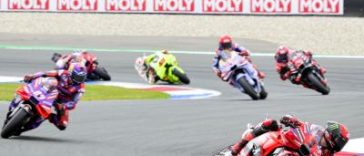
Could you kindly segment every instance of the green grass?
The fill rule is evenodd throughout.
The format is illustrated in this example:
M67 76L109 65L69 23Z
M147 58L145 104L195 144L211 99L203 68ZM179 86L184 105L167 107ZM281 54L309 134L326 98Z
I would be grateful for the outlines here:
M170 98L168 94L155 91L150 91L139 89L130 89L118 87L111 86L95 85L86 85L86 92L82 98L81 97L81 101L90 101L111 100L129 100L150 99L165 99ZM5 84L0 84L0 101L10 101L14 97L15 91L20 85L21 84L9 83L3 83Z

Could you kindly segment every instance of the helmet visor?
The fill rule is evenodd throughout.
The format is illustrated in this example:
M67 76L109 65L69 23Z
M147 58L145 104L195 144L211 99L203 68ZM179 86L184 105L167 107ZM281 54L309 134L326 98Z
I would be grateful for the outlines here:
M285 63L288 62L288 56L286 55L278 55L277 60L277 62L281 63Z
M86 79L86 73L82 72L80 73L76 73L75 71L73 72L71 78L72 76L72 81L78 83L83 83Z
M224 49L228 49L232 48L232 43L230 42L225 42L221 44L222 48Z
M334 129L336 130L326 130L324 135L325 139L328 144L330 149L335 151L337 152L341 151L343 147L344 147L347 142L347 139L344 138L340 136L339 129Z
M347 142L347 140L342 138L343 137L340 137L335 139L335 143L334 150L338 152L341 151Z

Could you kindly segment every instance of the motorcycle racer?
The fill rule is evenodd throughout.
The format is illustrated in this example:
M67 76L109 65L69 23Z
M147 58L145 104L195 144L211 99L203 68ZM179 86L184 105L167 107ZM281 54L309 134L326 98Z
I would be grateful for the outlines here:
M71 63L68 70L56 70L45 72L40 72L33 74L27 75L23 78L25 82L29 82L34 79L40 77L52 77L56 78L59 82L57 87L59 94L55 104L56 113L52 113L49 118L49 121L55 125L59 130L65 130L68 124L69 118L69 110L75 109L76 105L84 93L85 91L84 81L85 81L87 74L86 69L84 65L79 63Z
M299 127L303 126L308 128L311 133L315 138L316 144L318 146L316 151L312 151L314 155L331 156L335 153L341 151L349 139L349 134L348 130L344 125L337 122L331 121L327 122L326 129L318 125L307 123L309 122L303 122L293 116L289 115L284 115L280 120L281 125L275 120L271 119L267 119L255 126L255 127L251 126L242 134L242 138L236 143L231 147L231 153L233 156L238 155L248 142L257 137L267 132L272 131L277 131L283 127L281 126Z
M279 74L281 79L284 80L290 79L290 81L294 84L299 84L301 83L299 77L297 77L297 69L293 66L293 62L291 62L290 57L291 55L295 53L302 52L312 60L312 64L317 68L319 69L321 75L324 75L322 74L326 73L326 69L322 67L318 64L316 60L312 59L312 57L312 52L308 51L297 50L289 49L288 47L284 46L280 46L276 51L275 55L274 57L276 62L275 66L276 70Z
M160 60L158 60L164 58L168 59L168 57L174 57L173 55L168 52L168 50L162 50L162 51L154 53L154 54L149 55L143 60L144 62L143 67L144 65L144 70L149 83L154 84L159 80L164 78L161 78L157 75L155 70L155 66L157 66Z
M245 48L240 46L236 43L233 43L232 37L229 35L225 35L227 34L220 36L219 41L219 46L215 52L215 57L214 55L212 67L217 76L221 78L221 71L219 70L219 66L220 60L224 60L231 56L227 53L232 52L236 52L240 54L238 55L245 56L247 60L251 63L252 63L252 61L250 57L250 51ZM258 70L257 69L256 65L253 65L253 69L254 68L258 71L258 75L260 79L264 79L265 75L264 73Z
M93 62L96 60L93 60L92 54L91 54L86 51L82 50L80 51L74 51L73 53L64 55L63 56L59 54L57 55L56 53L52 58L52 60L56 62L56 69L63 69L67 70L70 64L73 63L79 63L84 64L86 68L88 73L90 73L96 68L96 64L89 63L89 62Z

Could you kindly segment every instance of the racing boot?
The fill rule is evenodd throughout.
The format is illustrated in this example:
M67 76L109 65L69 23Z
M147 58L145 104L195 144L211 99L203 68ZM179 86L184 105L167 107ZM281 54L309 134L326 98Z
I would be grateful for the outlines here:
M260 79L264 79L265 77L265 73L260 71L258 71L258 76Z
M65 108L63 104L56 104L55 106L57 114L54 113L50 114L49 118L49 122L50 122L56 126L59 130L65 130L68 124L69 116L69 110Z

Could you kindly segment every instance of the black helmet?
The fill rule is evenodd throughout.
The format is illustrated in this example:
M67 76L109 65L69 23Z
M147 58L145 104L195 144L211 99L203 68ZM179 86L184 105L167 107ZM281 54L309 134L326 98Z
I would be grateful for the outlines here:
M328 146L326 147L330 150L337 152L341 151L342 149L348 141L349 139L349 134L348 130L344 125L337 122L331 121L330 120L327 124L326 131L325 129L324 135L324 139L325 139Z

